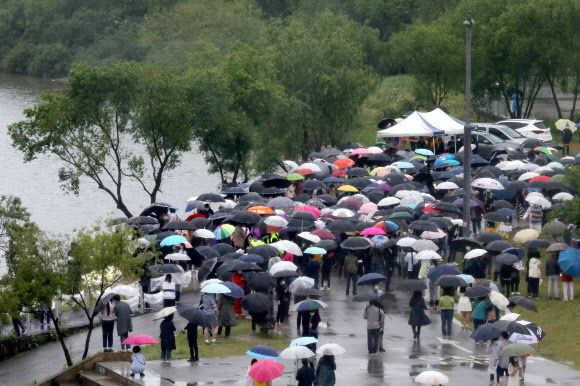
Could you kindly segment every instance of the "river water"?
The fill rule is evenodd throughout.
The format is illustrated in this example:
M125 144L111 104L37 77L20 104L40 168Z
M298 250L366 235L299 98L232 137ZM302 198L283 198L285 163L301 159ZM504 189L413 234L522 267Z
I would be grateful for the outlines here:
M89 225L99 219L123 215L116 208L111 198L89 181L83 181L79 195L68 194L60 188L57 174L61 164L59 160L49 155L42 156L32 162L24 163L22 153L13 148L7 130L9 125L24 118L23 110L34 105L39 99L42 92L56 89L63 86L62 82L23 76L0 73L0 195L15 195L20 197L31 213L33 220L43 229L58 233L68 233L77 228ZM192 152L184 155L182 164L176 169L165 174L162 188L163 192L157 196L159 201L175 204L180 208L179 215L183 218L186 200L192 196L207 192L216 192L219 181L219 176L207 174L207 165L196 147ZM124 190L124 200L134 215L149 204L148 197L135 185L128 185ZM4 270L0 262L0 273Z

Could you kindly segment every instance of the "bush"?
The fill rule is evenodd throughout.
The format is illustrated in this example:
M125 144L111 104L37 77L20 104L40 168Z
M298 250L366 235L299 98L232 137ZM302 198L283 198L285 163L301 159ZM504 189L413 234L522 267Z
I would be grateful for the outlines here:
M67 75L70 69L71 51L59 43L55 44L43 44L36 47L34 51L31 59L28 65L27 72L32 75L39 76L58 77Z
M22 73L26 73L28 69L28 65L33 55L35 49L34 45L24 41L20 41L18 44L8 51L2 62L2 68L10 72Z

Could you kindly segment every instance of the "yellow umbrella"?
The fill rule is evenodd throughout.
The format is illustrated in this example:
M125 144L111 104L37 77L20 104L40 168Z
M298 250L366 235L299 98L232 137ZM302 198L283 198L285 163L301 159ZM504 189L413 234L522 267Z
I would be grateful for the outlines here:
M378 168L374 168L370 173L370 175L374 176L380 172L382 171L386 171L389 170L385 167L376 167Z
M562 131L567 127L573 132L574 132L578 129L575 127L575 123L568 119L558 119L560 120L556 121L555 125L558 130Z
M359 191L357 188L351 185L343 185L336 190L340 191L351 192L358 193Z
M427 157L418 155L419 156L415 156L409 160L411 161L416 159L427 160Z
M527 241L537 239L540 234L537 230L533 229L525 229L520 231L515 234L513 240L518 243L524 243Z
M399 123L403 121L405 119L401 118L396 118L395 121L397 123Z

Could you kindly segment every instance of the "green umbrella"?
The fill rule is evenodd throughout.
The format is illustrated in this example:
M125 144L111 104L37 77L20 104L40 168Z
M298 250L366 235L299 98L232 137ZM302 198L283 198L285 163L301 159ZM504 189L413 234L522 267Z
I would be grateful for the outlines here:
M390 219L414 219L414 216L411 214L410 213L401 211L402 212L396 212L390 215L389 218Z
M566 225L560 221L558 220L554 220L542 227L542 233L548 234L551 235L556 235L563 234L566 229Z
M501 356L507 356L511 357L518 356L522 356L534 353L535 351L530 345L523 343L512 343L505 347L500 353Z
M304 176L300 174L294 173L292 174L287 175L287 180L292 181L296 181L303 180L304 178Z

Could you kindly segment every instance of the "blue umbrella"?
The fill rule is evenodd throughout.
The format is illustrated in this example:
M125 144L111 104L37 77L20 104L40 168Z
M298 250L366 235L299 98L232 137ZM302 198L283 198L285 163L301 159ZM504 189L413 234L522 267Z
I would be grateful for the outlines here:
M462 273L456 268L456 267L449 264L444 264L434 267L432 270L428 275L428 278L433 282L434 282L440 277L444 275L458 275Z
M379 236L374 236L371 240L373 247L378 248L383 245L383 244L389 240L388 237L381 235L377 235Z
M289 346L291 347L294 346L304 346L319 342L317 341L319 340L313 337L300 337L302 338L298 338L292 341L291 342Z
M520 260L525 256L525 252L521 249L520 248L512 247L513 248L509 248L501 252L503 253L501 254L506 253L516 255Z
M434 165L437 165L445 161L450 160L455 160L455 155L449 154L447 154L440 157L435 160Z
M259 255L252 254L248 254L240 257L239 256L239 260L244 262L251 263L262 264L264 261L264 257L263 257Z
M565 250L560 252L559 256L558 263L563 272L567 275L574 277L580 276L580 251L576 249L570 247Z
M337 177L328 177L324 179L321 181L324 183L341 183L345 182L341 179Z
M426 156L431 156L435 154L430 150L426 149L425 149L417 149L416 148L415 153Z
M257 358L265 359L269 359L280 360L280 358L278 352L271 348L267 346L263 345L257 345L255 346L254 346L246 352L246 354Z
M162 240L160 244L162 246L170 246L187 242L187 240L185 237L178 235L172 235Z
M227 287L226 286L221 284L222 283L212 283L205 285L201 290L201 292L203 292L207 294L227 294L231 293L231 290Z
M508 208L501 208L496 211L501 214L506 216L511 217L515 216L516 214L515 210Z
M501 335L502 331L496 328L489 324L485 324L480 326L474 330L470 337L476 341L485 341L493 339L498 337Z
M238 298L242 298L245 296L244 291L240 286L234 283L229 281L225 281L225 282L218 283L221 284L228 288L231 292L224 295L231 297Z
M371 273L364 275L358 280L356 284L359 285L373 285L386 280L386 279L387 278L382 275L375 273Z
M400 169L406 169L413 168L416 166L409 162L402 162L396 165L396 167Z

